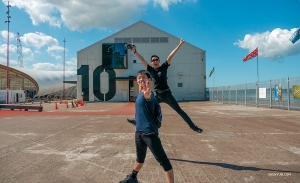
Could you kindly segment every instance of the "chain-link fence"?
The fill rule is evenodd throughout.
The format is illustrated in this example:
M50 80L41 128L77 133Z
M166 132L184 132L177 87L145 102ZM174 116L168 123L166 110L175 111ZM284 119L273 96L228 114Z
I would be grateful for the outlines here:
M209 101L227 104L231 104L248 106L263 107L284 109L291 110L300 110L300 77L296 78L279 79L267 81L262 81L257 83L253 83L241 85L226 86L218 87L213 87L207 88L207 96Z

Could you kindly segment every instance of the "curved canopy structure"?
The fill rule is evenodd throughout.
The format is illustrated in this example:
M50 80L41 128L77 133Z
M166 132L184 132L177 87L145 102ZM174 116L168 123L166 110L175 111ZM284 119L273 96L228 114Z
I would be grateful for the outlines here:
M63 90L63 71L55 71L37 70L21 68L15 68L9 67L10 90L21 90L19 89L25 90L35 88L36 90L36 96L42 96L50 94L56 92ZM0 64L0 90L6 90L7 66ZM65 81L77 82L77 71L65 71ZM65 89L71 86L71 84L65 83Z

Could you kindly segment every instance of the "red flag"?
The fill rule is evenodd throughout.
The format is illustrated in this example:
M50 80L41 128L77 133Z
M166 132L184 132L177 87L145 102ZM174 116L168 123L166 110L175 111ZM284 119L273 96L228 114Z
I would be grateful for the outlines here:
M256 49L243 58L244 63L245 62L257 56L258 56L258 46Z

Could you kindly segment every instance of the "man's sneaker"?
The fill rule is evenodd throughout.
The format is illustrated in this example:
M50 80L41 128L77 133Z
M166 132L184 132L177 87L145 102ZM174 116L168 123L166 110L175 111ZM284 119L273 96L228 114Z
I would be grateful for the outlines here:
M197 126L195 126L191 129L194 131L199 132L197 133L202 133L204 131L202 129Z
M134 125L136 125L136 123L135 119L127 119L128 122Z
M127 175L127 177L123 180L118 183L138 183L138 182L137 178L132 178L131 176Z

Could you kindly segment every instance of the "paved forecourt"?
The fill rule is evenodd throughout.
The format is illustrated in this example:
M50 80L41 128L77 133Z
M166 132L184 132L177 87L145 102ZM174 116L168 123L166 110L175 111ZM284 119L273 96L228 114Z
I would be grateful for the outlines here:
M29 182L58 183L80 183L84 182L95 183L113 183L125 178L132 170L135 157L134 126L126 122L126 118L132 118L134 114L134 103L110 102L87 103L83 106L72 108L72 105L58 104L56 110L55 103L44 103L42 112L34 111L0 110L0 182L12 182L25 183ZM183 183L213 182L218 183L265 182L300 182L300 112L296 111L239 106L208 102L181 102L180 105L197 125L205 130L202 134L198 134L190 129L176 112L164 103L162 104L163 116L163 123L160 129L160 137L167 154L170 159L174 169L176 182ZM150 183L165 182L163 168L157 163L152 154L148 152L145 164L138 176L139 183Z

